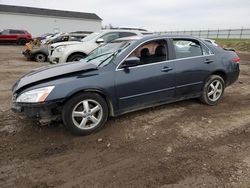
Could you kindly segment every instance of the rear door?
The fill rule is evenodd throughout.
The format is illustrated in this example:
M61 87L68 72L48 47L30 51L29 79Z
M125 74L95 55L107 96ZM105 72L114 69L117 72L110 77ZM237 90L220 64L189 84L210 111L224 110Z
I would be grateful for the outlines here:
M10 32L9 37L11 41L15 41L18 40L19 36L20 35L18 30L10 30Z
M212 51L201 42L195 39L183 38L174 38L172 41L175 53L175 58L174 62L176 71L176 97L178 98L194 96L199 95L202 91L204 83L210 74L215 62L215 57Z

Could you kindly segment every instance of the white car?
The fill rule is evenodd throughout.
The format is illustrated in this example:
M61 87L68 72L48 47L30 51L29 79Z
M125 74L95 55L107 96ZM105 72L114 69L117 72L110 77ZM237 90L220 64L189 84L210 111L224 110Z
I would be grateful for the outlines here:
M124 30L118 29L112 30L114 29L110 30L102 30L98 32L95 32L91 34L86 37L80 42L75 41L67 42L61 42L54 44L52 44L49 48L49 61L52 63L63 63L67 62L78 61L83 58L85 57L92 51L99 46L104 43L107 43L113 40L120 38L138 35L138 36L142 36L143 34L147 34L149 33L143 30Z

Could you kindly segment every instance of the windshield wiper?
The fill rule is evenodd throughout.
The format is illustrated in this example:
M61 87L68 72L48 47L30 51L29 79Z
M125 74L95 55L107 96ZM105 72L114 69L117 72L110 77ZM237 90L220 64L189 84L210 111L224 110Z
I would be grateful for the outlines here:
M113 52L107 52L109 53L105 53L92 58L87 60L87 62L88 62L95 59L105 55L107 55Z
M127 44L123 47L114 52L106 58L99 63L97 67L100 67L104 62L110 58L113 58L109 61L112 61L115 56L128 46L131 44L129 43Z
M123 49L120 49L114 52L106 58L99 63L97 67L100 67L104 62L110 58L112 58L110 61Z

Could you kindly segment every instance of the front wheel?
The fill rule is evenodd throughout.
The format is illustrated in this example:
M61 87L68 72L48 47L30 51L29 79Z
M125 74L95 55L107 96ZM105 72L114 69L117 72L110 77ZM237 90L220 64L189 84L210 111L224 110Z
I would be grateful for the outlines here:
M79 54L81 53L77 54L74 54L70 56L67 60L67 62L70 62L79 61L84 58L87 57L83 54Z
M223 78L217 75L213 75L211 76L210 76L205 85L203 89L203 91L202 95L200 99L203 103L210 105L214 105L218 104L218 103L222 97L224 93L225 86L225 82L224 82Z
M103 127L108 117L108 107L104 99L99 95L95 93L82 93L72 97L69 101L67 101L63 108L62 115L63 120L64 124L72 133L80 135L87 135L93 132L98 130L102 127Z
M38 62L45 62L47 59L46 55L42 53L37 53L34 57L35 61Z

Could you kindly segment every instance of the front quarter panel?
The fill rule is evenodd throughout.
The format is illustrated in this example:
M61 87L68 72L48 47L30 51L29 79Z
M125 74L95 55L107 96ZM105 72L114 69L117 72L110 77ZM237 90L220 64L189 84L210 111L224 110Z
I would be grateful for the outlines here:
M96 91L101 93L104 94L111 104L112 104L113 108L116 108L116 104L114 86L114 71L111 70L116 68L114 64L110 64L110 65L111 66L102 68L102 70L91 71L86 73L78 73L72 76L66 77L61 78L47 82L46 83L47 87L49 85L54 85L55 87L54 89L47 98L46 102L54 101L58 101L65 102L66 101L74 95L79 92L86 91Z

